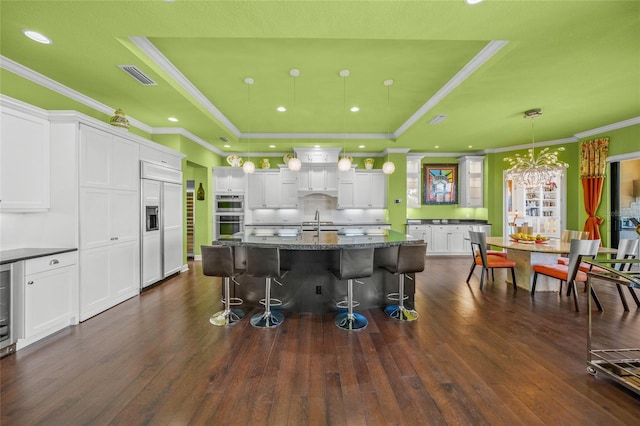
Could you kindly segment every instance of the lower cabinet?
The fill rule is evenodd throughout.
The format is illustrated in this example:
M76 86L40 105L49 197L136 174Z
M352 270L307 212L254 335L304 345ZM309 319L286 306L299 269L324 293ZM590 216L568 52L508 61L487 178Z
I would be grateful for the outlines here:
M466 224L462 225L437 225L407 224L407 234L419 239L424 240L427 244L427 255L471 255L468 231L473 229L486 232L487 236L491 236L491 225L470 225Z
M70 325L78 324L78 252L70 252L61 254L42 257L25 261L25 270L22 300L24 304L18 309L24 314L20 321L22 325L22 333L18 333L19 339L17 345L18 350Z
M80 251L80 262L82 266L80 272L80 320L83 321L128 299L138 294L140 289L139 264L139 245L137 240L84 250Z

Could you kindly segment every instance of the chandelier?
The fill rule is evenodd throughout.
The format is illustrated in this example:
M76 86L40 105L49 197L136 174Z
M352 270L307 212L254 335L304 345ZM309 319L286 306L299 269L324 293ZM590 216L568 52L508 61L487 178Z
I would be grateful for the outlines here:
M512 180L517 184L529 188L536 188L544 185L559 177L563 168L569 167L568 164L558 159L558 153L565 150L562 146L553 151L547 147L543 149L536 155L535 152L535 142L532 121L532 145L527 154L523 156L516 154L512 157L506 157L503 161L508 161L510 168L506 171L507 178ZM524 118L534 118L540 116L542 113L541 109L533 109L524 112Z

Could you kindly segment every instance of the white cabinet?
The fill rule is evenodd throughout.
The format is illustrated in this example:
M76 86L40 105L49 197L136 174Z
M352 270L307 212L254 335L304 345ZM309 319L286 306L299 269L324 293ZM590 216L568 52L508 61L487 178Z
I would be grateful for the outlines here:
M469 254L470 252L464 238L468 238L469 225L432 225L432 238L433 242L430 254L452 255L463 254Z
M139 237L138 214L138 206L139 202L137 192L85 187L81 187L80 192L80 249L88 249L96 247L130 241L137 241Z
M0 137L0 209L4 211L22 212L47 210L50 206L50 126L48 120L17 111L4 106L1 110Z
M169 152L161 151L163 150L155 148L145 145L140 145L140 160L147 161L164 164L163 165L177 169L182 169L182 161L181 156L176 155Z
M299 171L298 182L298 189L303 192L326 191L337 191L337 165L318 165L312 164L304 167Z
M84 125L80 125L80 185L85 186L131 190L137 190L139 183L139 145L113 134Z
M140 203L139 192L140 178L139 145L114 134L81 124L80 129L80 187L79 192L80 254L80 320L83 321L139 293L140 285L140 252L139 248L140 234Z
M353 168L347 171L337 171L337 187L338 193L337 208L340 209L354 208L355 182L355 169Z
M417 239L422 240L427 244L427 254L429 254L431 250L432 240L432 226L428 225L416 225L410 224L412 225L407 225L407 234L408 234Z
M280 208L298 208L298 172L291 171L287 168L280 168Z
M354 208L386 208L386 175L380 170L364 170L355 172L354 203Z
M113 306L138 294L140 286L139 281L139 249L137 241L131 241L80 251L80 262L81 266L80 273L80 320L83 321Z
M407 156L407 208L421 208L421 166L422 156Z
M245 174L241 168L223 167L213 167L214 189L214 193L244 194L245 190Z
M483 171L484 157L480 156L466 156L459 159L459 167L460 199L459 203L460 207L483 207Z
M342 148L324 148L320 149L316 148L294 148L296 155L302 163L317 163L315 164L330 163L337 164L339 154Z
M280 171L259 170L248 176L248 205L250 209L267 208L280 208Z
M65 327L78 323L78 252L69 252L26 260L22 302L24 303L20 310L25 315L22 319L23 333L19 336L18 348L24 347Z

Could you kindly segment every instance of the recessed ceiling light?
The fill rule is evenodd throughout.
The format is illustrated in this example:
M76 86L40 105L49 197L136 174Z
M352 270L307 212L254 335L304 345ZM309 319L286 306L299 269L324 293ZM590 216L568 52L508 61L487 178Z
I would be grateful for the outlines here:
M350 108L350 111L353 112L357 112L361 109L359 108L360 107L354 106Z
M178 118L174 117L168 117L168 120L172 122L177 122L179 121Z
M231 146L227 144L223 145L224 148L230 148Z
M474 5L482 2L484 0L465 0L465 3L469 5Z
M365 148L365 145L359 145L360 150L361 149Z
M277 109L277 111L282 112L283 112L287 111L286 107L282 106L278 106Z
M314 145L314 148L320 148L320 145Z
M274 145L269 145L269 148L276 148L276 146Z
M470 145L469 144L468 148L472 148L474 146Z
M439 145L437 145L433 148L438 149L439 147Z
M25 29L24 31L23 29L23 34L29 38L39 43L46 44L52 44L52 41L47 37L42 34L35 31Z

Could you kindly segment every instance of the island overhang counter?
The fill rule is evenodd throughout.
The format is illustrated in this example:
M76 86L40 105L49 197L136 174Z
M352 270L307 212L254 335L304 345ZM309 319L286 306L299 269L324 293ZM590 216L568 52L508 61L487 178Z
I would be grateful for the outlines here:
M246 247L253 246L279 248L282 268L289 271L279 280L283 285L272 285L271 296L283 301L281 309L291 312L301 312L320 313L337 311L336 303L345 299L347 292L346 282L339 281L331 272L332 265L336 264L340 248L374 247L375 251L374 262L374 272L372 277L360 280L362 284L354 284L354 299L361 303L357 309L367 309L386 306L391 303L386 297L388 293L397 292L398 278L381 267L392 262L395 247L404 244L415 244L423 242L398 231L389 230L383 235L360 235L356 236L342 235L332 231L310 232L303 232L293 236L259 236L248 233L244 233L215 241L213 243L233 246L237 269L246 268ZM242 274L237 277L238 285L234 285L231 291L233 297L241 297L246 308L252 306L258 307L260 299L264 297L264 280ZM407 280L405 291L408 298L404 303L408 306L413 307L415 289L414 280ZM412 279L414 274L408 274Z

